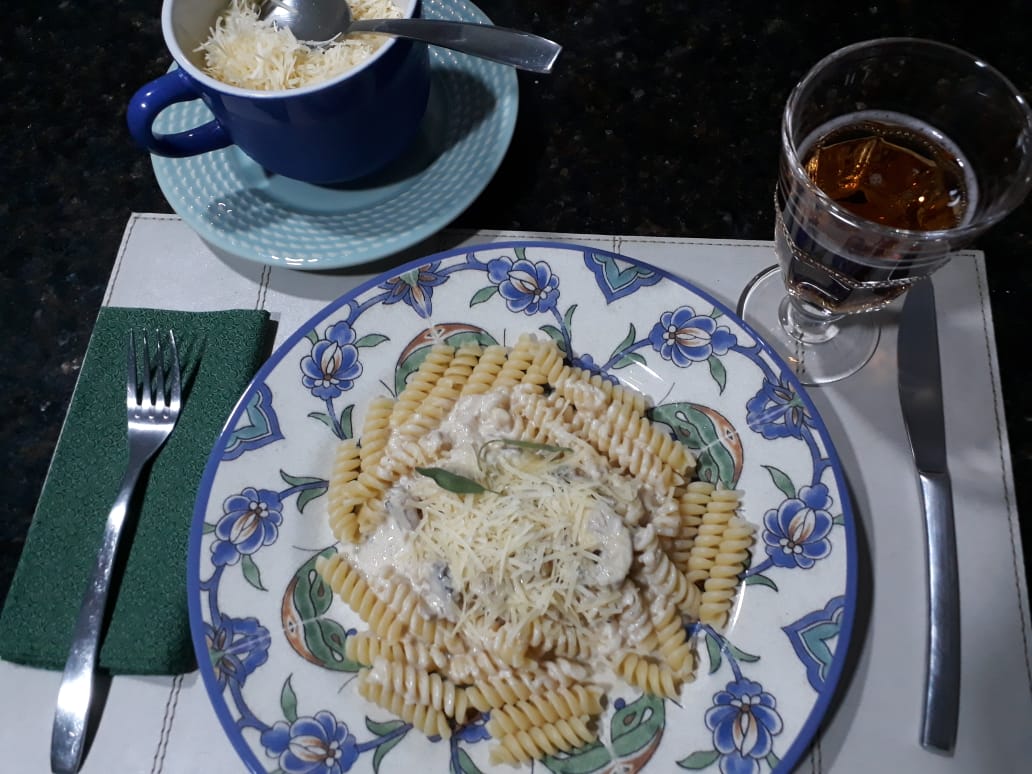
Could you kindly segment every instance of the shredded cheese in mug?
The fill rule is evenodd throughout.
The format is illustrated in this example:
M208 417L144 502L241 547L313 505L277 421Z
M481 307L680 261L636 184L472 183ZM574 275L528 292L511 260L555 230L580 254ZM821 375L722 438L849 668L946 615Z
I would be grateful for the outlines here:
M331 79L348 71L366 60L391 38L381 35L353 35L324 47L310 46L297 40L290 31L276 27L271 20L259 20L258 6L251 0L231 0L228 10L219 17L208 38L196 49L204 54L205 72L213 78L236 87L267 91L294 89ZM354 19L400 18L403 12L390 0L351 0L350 4Z

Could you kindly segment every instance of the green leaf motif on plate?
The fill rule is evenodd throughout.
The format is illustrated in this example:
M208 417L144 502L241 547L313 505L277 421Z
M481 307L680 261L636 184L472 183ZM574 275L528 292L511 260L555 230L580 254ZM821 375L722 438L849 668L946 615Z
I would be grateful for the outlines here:
M554 325L542 325L539 329L547 335L556 345L562 352L565 348L565 344L562 331Z
M293 689L291 681L291 676L288 676L282 687L280 695L280 706L284 717L288 723L292 723L297 720L298 715L297 708L297 697Z
M690 770L699 770L707 768L717 761L720 757L719 751L715 750L699 750L678 761L677 764L682 768Z
M381 334L368 334L358 339L353 343L356 348L369 348L377 346L382 343L386 342L390 340L388 336Z
M410 377L422 365L435 343L443 343L457 349L466 344L473 344L485 347L498 343L491 335L482 329L460 323L440 323L427 329L414 338L403 350L395 367L393 390L395 395L400 394L404 389Z
M246 581L254 588L263 591L268 591L262 583L260 571L253 557L249 554L243 554L240 562L243 575Z
M710 373L719 388L721 395L726 387L727 377L726 369L721 360L716 355L711 355L707 361Z
M632 352L622 354L614 363L612 367L615 369L621 369L633 365L647 366L647 362L645 358L638 353Z
M768 587L775 591L779 591L777 584L772 579L762 574L759 573L746 576L744 583L747 585L758 585Z
M286 473L281 470L280 474L285 483L289 484L291 488L288 493L296 489L298 494L297 507L299 512L303 512L305 507L313 500L325 494L328 489L328 482L320 477L310 477L294 476Z
M723 415L707 407L690 403L671 403L657 406L648 411L650 419L668 425L672 430L676 439L694 452L697 458L697 477L714 484L719 483L730 489L735 488L744 463L744 451L739 437L733 426Z
M557 774L588 774L601 771L608 764L612 763L612 753L600 742L596 741L577 748L571 752L559 753L542 758L542 762L548 770Z
M456 755L453 757L451 766L453 774L484 774L475 764L467 752L463 749L459 748Z
M564 326L568 332L572 332L572 322L575 310L577 309L578 304L572 304L567 310L563 317L563 322Z
M705 637L707 653L710 666L708 674L713 674L719 670L725 656L737 663L753 663L759 661L761 657L742 650L721 636L708 631Z
M611 354L609 359L612 360L618 357L627 349L634 344L636 337L636 329L632 322L629 326L628 333L618 346L614 350Z
M367 729L382 741L376 744L376 749L372 760L373 770L378 774L383 759L389 751L402 741L411 727L401 720L395 720L383 722L373 721L367 717L365 721Z
M475 293L471 299L469 305L471 308L475 306L483 303L489 300L499 292L497 285L490 285L489 286L482 288Z
M598 741L583 746L575 750L545 757L542 761L548 769L556 774L587 774L604 771L638 771L652 756L661 741L665 725L665 704L663 699L648 694L644 694L634 701L618 708L610 722L610 746Z
M796 497L796 489L790 477L783 471L776 467L768 465L763 465L770 475L772 480L775 485L787 498L792 499Z
M314 568L318 557L328 558L335 553L335 548L329 547L307 561L296 571L285 591L281 608L281 624L285 635L293 650L308 661L331 670L345 672L357 672L362 666L346 657L345 648L348 635L343 626L326 615L330 609L333 598L333 591Z
M665 704L663 699L649 694L643 694L641 697L619 709L614 715L611 724L612 747L619 760L624 760L648 750L650 754L661 738L665 724Z

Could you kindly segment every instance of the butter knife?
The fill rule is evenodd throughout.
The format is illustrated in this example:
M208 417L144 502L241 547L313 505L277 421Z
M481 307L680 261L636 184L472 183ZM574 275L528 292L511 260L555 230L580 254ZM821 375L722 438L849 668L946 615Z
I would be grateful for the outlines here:
M951 483L947 460L941 374L933 287L930 280L921 280L908 291L899 323L898 350L899 392L903 418L915 461L924 515L928 577L928 614L926 679L920 742L927 749L952 753L956 739L960 692L960 618L957 556Z

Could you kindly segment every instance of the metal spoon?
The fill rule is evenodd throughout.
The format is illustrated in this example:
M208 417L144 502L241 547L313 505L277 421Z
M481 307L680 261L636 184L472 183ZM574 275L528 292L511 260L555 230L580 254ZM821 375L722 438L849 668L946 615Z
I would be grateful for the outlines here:
M550 73L562 47L545 38L518 30L477 23L407 18L375 20L353 20L347 0L262 0L258 14L261 19L271 19L276 26L291 30L298 40L320 44L330 43L334 38L356 32L375 33L414 39L538 73Z

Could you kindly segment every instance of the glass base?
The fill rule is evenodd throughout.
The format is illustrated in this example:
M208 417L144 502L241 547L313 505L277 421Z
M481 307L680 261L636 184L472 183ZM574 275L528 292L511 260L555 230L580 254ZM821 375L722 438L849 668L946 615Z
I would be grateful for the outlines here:
M870 314L845 315L826 326L797 331L796 335L791 335L782 321L790 316L787 293L779 267L774 266L757 275L744 290L738 305L738 314L747 323L754 328L765 341L775 348L804 385L819 385L839 381L859 371L872 358L880 339L880 326Z

